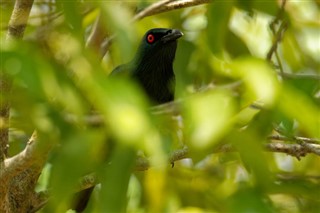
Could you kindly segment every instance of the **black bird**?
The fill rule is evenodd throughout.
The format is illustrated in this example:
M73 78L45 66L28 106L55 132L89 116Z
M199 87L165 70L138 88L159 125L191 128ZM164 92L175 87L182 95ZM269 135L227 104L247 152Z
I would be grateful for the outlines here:
M159 104L171 101L174 99L175 76L173 70L173 63L175 56L177 45L177 39L184 35L180 30L175 29L157 28L148 30L143 37L135 57L129 63L120 65L112 71L111 76L123 75L132 78L138 82L144 90L148 96L155 104ZM76 194L75 197L73 208L76 212L82 212L86 207L89 199L94 187L91 187Z
M157 28L147 31L143 37L137 52L135 56L131 62L118 66L112 71L111 76L118 75L125 75L137 80L151 100L158 104L168 102L173 100L174 96L175 76L173 70L173 63L177 46L177 39L181 37L183 34L180 30L174 29Z

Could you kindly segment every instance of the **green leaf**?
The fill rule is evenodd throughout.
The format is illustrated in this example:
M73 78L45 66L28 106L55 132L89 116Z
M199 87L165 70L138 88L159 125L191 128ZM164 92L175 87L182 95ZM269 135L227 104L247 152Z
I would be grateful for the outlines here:
M130 147L121 145L116 145L116 146L112 153L110 164L105 168L102 181L102 187L100 205L100 212L125 212L127 205L127 193L129 181L133 167L135 164L135 156L136 154L135 150Z
M281 48L285 62L289 65L292 71L296 72L302 69L304 64L304 58L300 45L299 45L296 37L292 30L288 29L285 33L284 37L283 38Z
M70 207L70 203L78 186L79 181L81 177L90 173L94 172L105 158L104 154L108 148L105 144L105 137L102 131L80 131L69 126L69 128L65 128L65 131L61 139L62 142L60 150L52 156L52 163L53 165L51 173L52 173L50 180L51 180L50 188L52 188L53 199L50 200L50 206L58 212L62 212Z
M304 94L300 91L291 86L287 84L284 84L280 97L279 103L279 107L282 112L289 117L297 120L300 124L302 129L307 132L309 136L319 138L320 136L320 132L319 128L320 124L320 111L318 106L314 103Z
M187 100L184 113L185 113L186 122L188 126L187 132L188 144L191 150L190 152L194 154L194 160L198 159L211 152L211 148L227 133L232 123L232 118L235 112L235 104L233 99L229 93L221 91L217 92L208 92L203 94L199 94Z
M174 64L174 70L176 78L176 88L175 86L176 92L176 96L174 97L178 98L182 96L185 91L186 86L191 84L193 81L193 79L190 72L189 72L188 68L192 62L190 60L193 58L191 57L194 52L196 48L196 46L192 43L184 40L180 40L178 44L178 46L176 54L176 58Z
M245 95L251 102L256 101L260 101L267 105L272 105L277 98L280 86L274 71L266 61L259 59L251 57L244 57L235 60L231 63L229 67L232 71L230 74L243 80L248 90Z
M268 201L268 198L259 191L252 188L246 187L242 187L233 196L229 199L230 203L228 204L229 208L228 212L233 212L242 213L251 212L268 213L275 212L275 211Z
M277 3L277 1L270 1L252 0L238 0L237 3L237 4L240 8L245 10L249 12L250 13L252 13L254 10L259 11L275 16L277 13L279 9L279 7Z
M215 1L211 4L209 6L207 14L208 18L208 23L207 38L207 42L213 54L221 54L223 50L226 38L230 16L231 16L231 12L233 7L234 1L230 0L232 1Z
M229 29L228 32L226 34L226 39L225 44L226 42L226 48L229 53L231 53L232 56L237 57L243 55L249 55L250 53L248 48L242 40L231 31Z

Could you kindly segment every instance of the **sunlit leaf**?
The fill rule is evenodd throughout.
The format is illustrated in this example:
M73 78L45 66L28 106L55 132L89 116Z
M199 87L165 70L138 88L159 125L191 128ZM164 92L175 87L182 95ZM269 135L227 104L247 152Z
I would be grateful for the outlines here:
M253 101L256 100L260 101L265 104L269 105L273 103L276 99L278 95L279 89L279 83L276 77L273 69L265 62L261 60L253 58L242 58L236 60L230 64L230 68L231 68L233 72L232 74L238 77L243 80L248 90L249 99Z
M228 93L224 92L210 92L195 96L186 103L185 108L186 117L188 125L188 136L189 140L188 144L193 148L200 151L208 151L229 129L232 122L231 118L235 112L235 105L234 101Z

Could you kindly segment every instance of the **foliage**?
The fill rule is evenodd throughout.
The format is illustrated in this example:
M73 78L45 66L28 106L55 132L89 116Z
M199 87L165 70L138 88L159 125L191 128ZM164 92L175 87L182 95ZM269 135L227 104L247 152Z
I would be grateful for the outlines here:
M21 151L34 130L38 133L41 144L54 144L37 186L37 191L50 189L51 196L48 205L39 212L66 212L69 206L80 178L95 171L101 183L95 190L86 212L317 212L320 207L319 156L309 154L300 160L283 153L265 152L263 146L270 141L267 136L279 133L289 138L300 136L308 138L320 138L319 86L320 58L319 4L315 1L287 1L284 11L278 1L215 1L211 3L154 15L133 23L132 16L152 2L132 1L118 3L114 1L57 1L35 1L23 41L5 42L5 30L1 30L1 72L5 72L13 80L12 91L4 97L11 101L9 156L13 156ZM138 85L125 79L110 79L106 76L118 65L129 61L133 56L143 34L149 29L157 27L181 28L185 35L179 42L175 63L177 107L182 117L183 126L169 114L155 113L150 109L151 104ZM86 46L86 40L100 11L109 36L116 35L101 63L99 54ZM173 151L182 148L181 142L189 148L188 159L177 161L172 169L168 158ZM150 168L146 171L134 171L136 154L149 158ZM98 125L88 124L86 118L97 114L101 116L103 123ZM222 144L231 144L238 152L214 152ZM6 26L10 13L5 12L1 24L2 29ZM1 13L12 7L9 3L1 3ZM256 102L263 104L260 110L249 107ZM269 61L266 54L275 46L272 56Z

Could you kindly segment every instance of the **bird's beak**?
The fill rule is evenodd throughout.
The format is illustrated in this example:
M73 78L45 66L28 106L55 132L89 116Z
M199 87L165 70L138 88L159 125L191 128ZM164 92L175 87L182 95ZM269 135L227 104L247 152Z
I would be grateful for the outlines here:
M182 35L183 37L183 33L180 30L174 29L170 30L169 30L167 34L161 38L161 41L164 43L166 43L170 41L173 41L181 37Z

